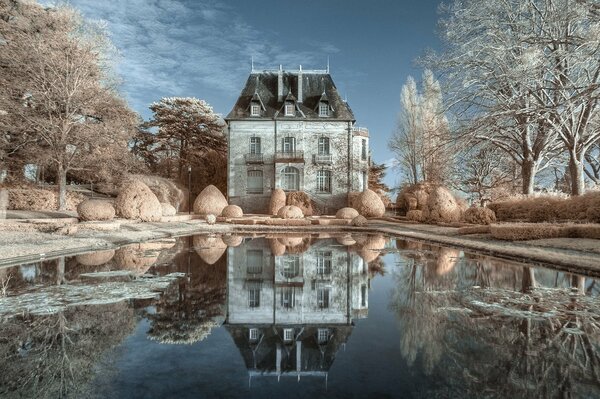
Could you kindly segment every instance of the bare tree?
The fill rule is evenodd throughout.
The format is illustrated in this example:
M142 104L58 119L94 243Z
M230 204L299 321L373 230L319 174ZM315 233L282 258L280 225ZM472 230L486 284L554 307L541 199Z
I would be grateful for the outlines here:
M49 164L55 169L59 188L59 209L66 209L66 184L67 172L75 170L89 170L100 160L109 161L121 158L116 154L111 154L111 150L120 149L122 154L127 148L127 143L136 120L135 115L117 95L112 85L107 56L111 47L103 26L86 22L72 8L60 7L37 13L38 20L29 21L34 27L38 24L50 27L40 34L34 29L12 29L5 54L9 71L22 78L21 89L25 90L22 101L12 101L9 112L21 119L30 139L27 145L29 159L40 164ZM35 4L28 7L41 7Z
M438 69L445 78L454 112L462 123L463 133L481 140L489 141L509 155L521 168L523 180L522 192L527 195L533 192L536 173L546 168L560 149L558 125L550 122L551 108L537 104L537 99L544 90L543 50L531 42L532 38L541 37L545 30L537 22L535 7L538 0L522 1L467 0L455 2L445 9L445 15L441 22L442 34L447 47L443 53L426 57L425 63Z

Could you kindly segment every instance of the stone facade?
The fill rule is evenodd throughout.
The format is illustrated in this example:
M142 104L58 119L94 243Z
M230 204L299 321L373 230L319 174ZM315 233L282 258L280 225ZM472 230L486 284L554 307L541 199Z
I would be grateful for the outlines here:
M341 99L329 74L325 71L278 71L252 72L235 106L227 117L229 150L228 159L228 198L230 203L241 206L245 213L266 213L271 191L277 187L289 191L304 191L309 195L321 213L332 213L346 205L348 191L361 191L367 187L369 137L366 128L356 128L353 114L347 103Z

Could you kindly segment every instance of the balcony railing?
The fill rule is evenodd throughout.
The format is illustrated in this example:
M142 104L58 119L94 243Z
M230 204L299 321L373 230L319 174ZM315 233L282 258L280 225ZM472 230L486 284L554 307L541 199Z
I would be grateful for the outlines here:
M263 154L257 153L247 153L249 154L245 154L245 162L248 163L260 163L260 164L264 163Z
M276 152L275 157L275 161L278 162L304 162L304 152L302 151L294 151L290 152L289 151L285 152Z
M317 154L313 155L313 162L316 164L331 164L332 162L332 155L330 154Z

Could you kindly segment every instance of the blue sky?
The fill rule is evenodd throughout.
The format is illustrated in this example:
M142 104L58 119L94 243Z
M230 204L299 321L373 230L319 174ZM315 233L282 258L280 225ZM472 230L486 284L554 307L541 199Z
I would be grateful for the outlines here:
M413 61L427 49L440 47L436 34L439 0L378 0L364 1L342 0L299 1L277 0L196 1L192 0L70 0L70 4L81 11L88 18L105 20L113 42L120 52L117 71L123 81L121 89L132 107L146 119L150 117L149 104L166 96L194 96L208 101L218 113L225 115L230 111L250 71L250 59L254 56L255 68L276 69L280 63L286 68L324 69L329 56L332 76L342 94L346 96L359 125L370 128L372 154L376 162L389 162L393 156L387 148L387 141L395 126L399 107L399 92L408 75L420 78L421 71ZM387 184L398 184L395 170L388 170Z

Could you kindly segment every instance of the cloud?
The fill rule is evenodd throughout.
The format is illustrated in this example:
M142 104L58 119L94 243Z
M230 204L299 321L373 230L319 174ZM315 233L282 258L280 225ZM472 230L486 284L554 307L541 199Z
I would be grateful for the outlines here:
M93 0L71 0L71 5L78 9L88 18L106 20L113 43L119 50L121 57L116 69L123 81L122 91L126 94L130 103L138 112L147 111L148 104L164 96L204 96L209 92L232 99L238 94L245 79L250 70L250 58L254 58L255 67L271 69L281 64L295 67L300 64L308 68L315 66L323 67L327 56L340 51L331 43L304 43L300 49L289 48L281 44L275 32L263 31L251 25L233 9L221 3L206 1L152 0L103 1Z

